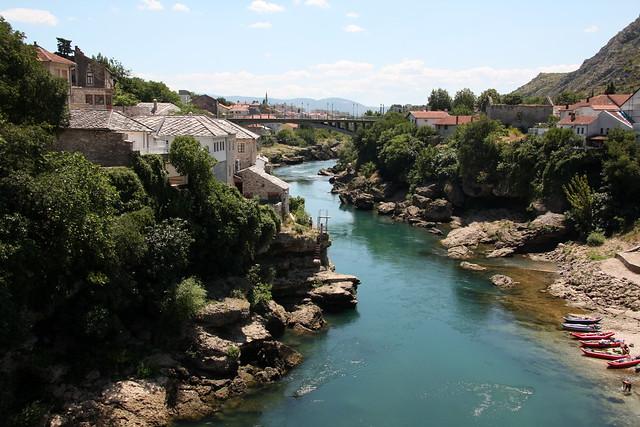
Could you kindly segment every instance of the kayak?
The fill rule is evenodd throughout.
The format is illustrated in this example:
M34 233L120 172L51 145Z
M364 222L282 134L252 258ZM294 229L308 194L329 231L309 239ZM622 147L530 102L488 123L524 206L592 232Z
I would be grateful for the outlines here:
M587 332L583 333L579 332L571 332L571 336L578 339L583 340L598 340L612 338L615 334L615 332Z
M635 357L627 357L607 362L609 368L615 369L616 368L620 369L623 368L627 368L635 366L640 364L640 355Z
M618 360L627 356L621 349L617 348L601 349L581 348L581 350L586 356L591 357L610 360Z
M563 318L566 323L585 324L595 324L601 322L602 317L587 316L583 316L571 314L564 316Z
M602 339L598 340L581 340L580 343L582 347L598 348L602 348L621 347L624 342L623 340L607 339Z
M563 329L572 331L585 332L595 332L599 331L601 327L597 324L589 325L570 323L563 323L562 325Z

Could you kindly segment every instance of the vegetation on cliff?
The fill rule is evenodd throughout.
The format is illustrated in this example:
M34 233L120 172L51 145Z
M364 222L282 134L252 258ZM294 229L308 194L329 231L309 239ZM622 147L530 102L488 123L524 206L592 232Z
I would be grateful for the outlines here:
M133 168L100 168L79 154L49 151L55 127L64 121L66 82L49 75L37 64L33 48L22 43L23 36L0 19L1 43L0 102L0 349L0 358L4 359L0 379L0 412L9 425L22 423L34 410L33 402L47 403L50 397L41 385L50 381L46 368L61 363L72 366L73 375L81 376L96 365L117 374L120 368L135 366L137 354L152 345L158 348L169 346L179 327L205 303L207 283L212 279L229 274L245 274L257 254L268 245L280 223L272 209L242 197L238 191L216 182L211 171L212 159L193 138L175 138L169 157L178 170L190 176L188 188L179 191L168 185L161 157L151 156L135 157ZM6 414L23 414L10 419Z

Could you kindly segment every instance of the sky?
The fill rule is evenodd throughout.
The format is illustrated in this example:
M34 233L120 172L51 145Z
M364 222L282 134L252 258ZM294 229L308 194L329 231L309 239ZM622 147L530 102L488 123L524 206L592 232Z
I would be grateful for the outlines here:
M444 87L451 93L468 86L477 93L491 87L503 93L512 91L541 72L562 72L577 69L582 61L592 56L613 36L636 18L640 12L640 0L623 2L586 0L487 1L379 0L118 0L111 1L48 0L0 0L0 14L25 35L27 39L55 52L57 36L70 39L88 55L100 53L118 59L137 76L166 82L171 88L218 95L240 95L260 97L267 91L272 98L308 97L313 98L342 97L369 105L424 104L432 88Z

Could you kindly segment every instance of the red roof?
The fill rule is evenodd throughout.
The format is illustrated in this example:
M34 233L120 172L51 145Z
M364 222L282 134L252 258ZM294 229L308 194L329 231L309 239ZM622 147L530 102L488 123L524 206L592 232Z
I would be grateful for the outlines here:
M572 120L572 116L567 116L558 122L558 125L586 125L590 124L595 121L598 117L599 116L577 116Z
M449 113L445 111L412 111L408 114L412 115L417 119L439 119L444 118L449 116Z
M40 46L36 46L37 56L37 60L44 62L53 62L71 66L75 66L74 62L58 55L50 52Z
M605 94L595 96L582 100L577 103L569 105L568 110L574 110L581 107L599 105L597 106L605 105L609 105L619 107L627 101L632 95L628 94L620 94L604 95Z
M445 125L452 126L465 124L469 123L473 121L473 116L468 115L460 116L448 116L443 118L439 120L435 123L436 126Z

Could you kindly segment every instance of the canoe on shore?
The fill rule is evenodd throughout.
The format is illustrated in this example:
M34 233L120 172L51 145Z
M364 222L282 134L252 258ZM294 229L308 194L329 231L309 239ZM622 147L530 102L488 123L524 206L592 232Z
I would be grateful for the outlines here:
M570 335L575 338L581 340L598 340L612 338L615 334L615 332L609 331L607 332L571 332Z
M640 355L635 357L627 357L607 362L608 368L615 369L619 369L632 367L640 364Z
M602 317L588 316L584 316L569 314L563 317L563 318L566 323L579 324L596 324L602 321Z
M585 332L595 332L599 331L601 327L600 326L596 324L590 325L579 324L573 323L563 323L562 325L563 329L572 331Z
M597 348L602 348L621 347L624 342L623 340L607 339L601 339L597 340L581 340L580 343L582 347Z
M626 357L626 353L624 353L620 348L598 349L586 348L582 347L581 350L586 356L596 358L610 360L618 360Z

